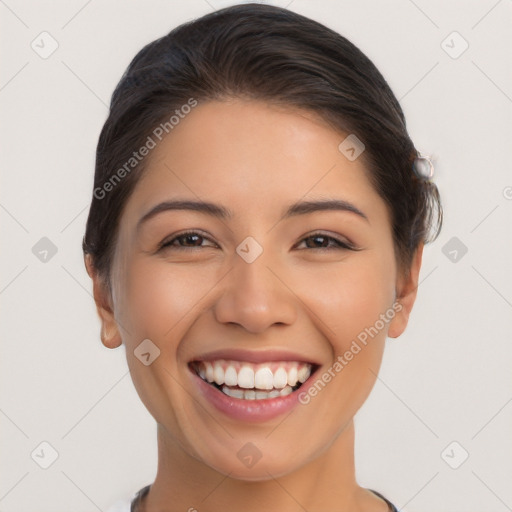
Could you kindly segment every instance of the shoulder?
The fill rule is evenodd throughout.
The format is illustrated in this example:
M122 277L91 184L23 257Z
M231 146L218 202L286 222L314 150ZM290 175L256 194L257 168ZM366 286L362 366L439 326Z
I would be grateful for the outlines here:
M371 492L379 497L383 500L385 501L388 506L389 512L399 512L399 511L395 506L394 504L390 502L387 498L380 493L372 489L369 489L370 491Z
M143 497L147 494L150 488L151 484L149 484L128 496L123 497L110 506L105 512L132 512L132 505L134 505L134 510L136 509L138 504Z
M117 501L106 510L105 512L130 512L131 502L131 500L125 499L123 500L119 500Z

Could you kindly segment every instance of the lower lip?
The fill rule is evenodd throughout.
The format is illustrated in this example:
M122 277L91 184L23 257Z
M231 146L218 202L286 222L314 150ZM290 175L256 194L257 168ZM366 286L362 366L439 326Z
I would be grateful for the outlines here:
M278 397L270 399L251 400L234 398L227 395L210 384L209 384L192 371L195 382L197 382L201 394L221 412L233 418L240 420L254 422L262 422L267 421L286 413L290 411L299 404L298 399L298 395L299 391L304 391L307 381L297 390L283 397Z

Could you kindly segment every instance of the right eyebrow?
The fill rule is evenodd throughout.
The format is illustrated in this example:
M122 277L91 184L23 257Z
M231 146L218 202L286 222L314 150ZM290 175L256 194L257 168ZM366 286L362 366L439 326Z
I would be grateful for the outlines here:
M232 218L233 216L232 212L223 206L208 202L187 200L168 200L160 203L153 207L139 219L137 226L137 230L139 230L142 224L157 215L163 212L173 210L190 210L204 213L221 219Z

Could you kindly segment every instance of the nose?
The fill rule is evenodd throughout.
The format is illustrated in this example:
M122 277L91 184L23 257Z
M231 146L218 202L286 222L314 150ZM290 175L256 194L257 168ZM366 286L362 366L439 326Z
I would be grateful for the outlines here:
M252 333L261 333L273 325L291 325L295 321L297 312L295 295L286 285L286 279L278 271L273 269L264 256L265 252L252 263L248 263L235 254L233 269L226 276L225 287L214 308L215 318L221 323L238 325Z

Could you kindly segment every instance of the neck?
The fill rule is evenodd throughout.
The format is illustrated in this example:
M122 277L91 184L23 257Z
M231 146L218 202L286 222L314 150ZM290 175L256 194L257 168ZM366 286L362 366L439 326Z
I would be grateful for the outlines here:
M233 479L218 472L199 461L183 450L169 435L162 426L158 424L158 468L156 477L144 502L143 512L163 511L167 512L191 510L214 512L224 512L228 510L244 510L244 512L258 512L263 509L278 510L282 512L301 512L305 509L310 510L360 510L362 502L372 501L376 505L375 497L357 485L355 478L354 455L354 428L351 421L331 445L317 458L283 476L275 478L270 475L266 481L246 481Z

